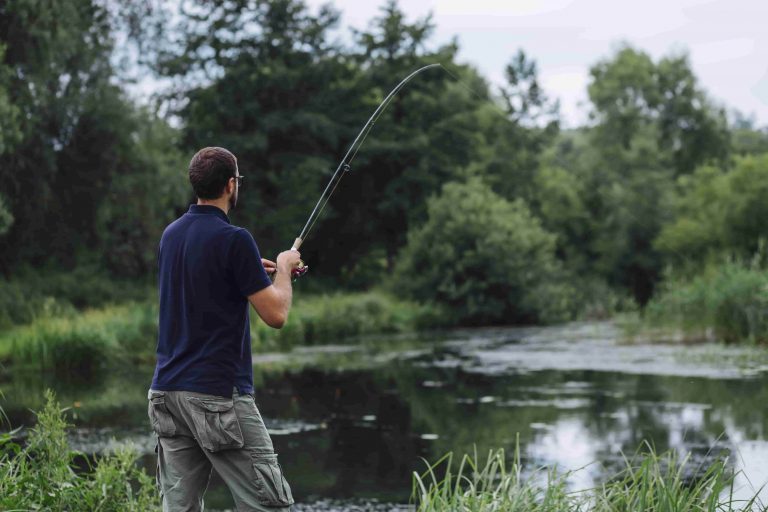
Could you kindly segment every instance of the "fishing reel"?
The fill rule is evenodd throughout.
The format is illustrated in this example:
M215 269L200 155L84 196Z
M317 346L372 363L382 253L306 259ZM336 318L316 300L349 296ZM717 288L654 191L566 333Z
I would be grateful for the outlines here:
M300 277L301 277L308 272L309 266L304 263L303 260L299 260L299 265L291 271L291 275L294 282ZM303 241L301 238L296 238L292 246L291 250L298 252L298 250L301 245Z
M308 272L309 266L305 264L301 259L298 266L291 271L292 278L294 281Z

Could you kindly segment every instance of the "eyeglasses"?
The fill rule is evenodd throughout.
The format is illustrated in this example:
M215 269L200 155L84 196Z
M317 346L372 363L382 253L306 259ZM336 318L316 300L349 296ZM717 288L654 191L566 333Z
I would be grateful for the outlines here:
M244 175L238 175L240 176L235 176L234 179L236 179L238 188L239 187L242 187L242 183L243 181Z

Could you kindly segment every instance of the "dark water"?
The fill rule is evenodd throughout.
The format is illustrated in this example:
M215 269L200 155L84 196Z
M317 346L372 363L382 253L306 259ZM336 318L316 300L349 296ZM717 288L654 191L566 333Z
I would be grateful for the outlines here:
M257 401L301 510L387 510L409 501L412 471L426 469L421 457L433 461L449 451L487 453L488 449L505 448L512 457L518 435L523 459L528 468L557 465L561 470L582 468L569 479L574 488L589 487L607 471L620 466L622 453L631 454L647 439L660 451L672 449L704 461L714 453L729 453L734 469L744 471L737 479L738 492L748 494L768 481L766 426L768 419L768 355L763 351L709 345L688 347L649 344L629 345L617 343L618 331L609 324L577 324L553 328L458 331L439 341L373 340L360 347L329 347L256 357ZM73 445L92 454L129 441L145 454L143 464L154 469L153 441L146 420L146 391L152 368L108 372L91 382L61 382L44 375L24 373L5 376L1 386L5 397L4 407L14 424L31 424L29 408L39 406L44 387L54 387L63 405L73 406ZM231 498L215 477L207 495L207 506L216 509L231 508Z

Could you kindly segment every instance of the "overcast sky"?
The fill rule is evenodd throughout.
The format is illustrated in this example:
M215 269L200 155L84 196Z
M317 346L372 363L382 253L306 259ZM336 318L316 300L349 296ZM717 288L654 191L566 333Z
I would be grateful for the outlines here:
M493 82L502 82L504 66L517 49L521 48L538 62L542 85L549 94L561 99L561 110L566 126L580 125L586 118L586 89L589 66L607 56L620 42L625 41L649 53L656 59L672 51L684 49L689 51L693 68L702 85L715 100L748 114L754 114L760 126L768 125L768 0L442 0L400 0L399 5L411 20L433 13L436 30L433 43L440 44L457 35L460 47L460 60L472 63ZM342 11L342 25L363 28L377 13L384 1L356 0L333 0L333 4ZM313 8L327 2L322 0L304 0Z

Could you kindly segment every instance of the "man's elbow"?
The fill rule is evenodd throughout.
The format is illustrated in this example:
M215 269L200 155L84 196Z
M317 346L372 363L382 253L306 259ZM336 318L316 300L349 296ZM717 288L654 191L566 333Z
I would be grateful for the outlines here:
M264 319L265 323L270 327L276 329L281 329L285 324L287 320L287 315L280 314L276 314Z

